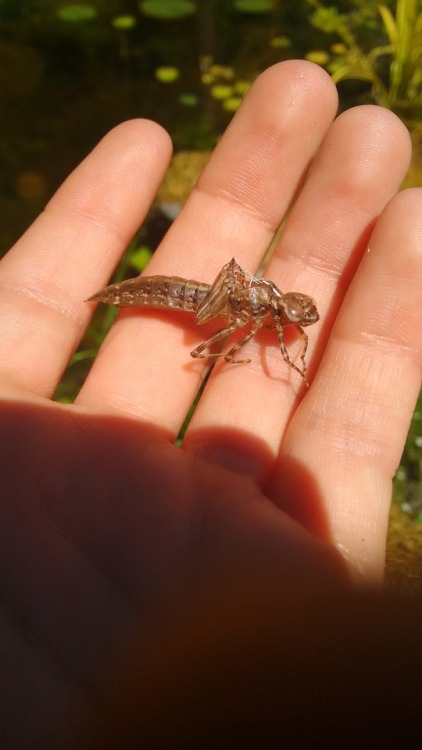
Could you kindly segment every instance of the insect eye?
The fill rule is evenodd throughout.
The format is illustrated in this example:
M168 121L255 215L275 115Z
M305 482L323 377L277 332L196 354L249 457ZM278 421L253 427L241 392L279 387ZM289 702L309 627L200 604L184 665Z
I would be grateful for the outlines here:
M301 304L297 301L289 300L285 306L285 313L289 320L293 323L297 323L302 321L304 314L304 310Z

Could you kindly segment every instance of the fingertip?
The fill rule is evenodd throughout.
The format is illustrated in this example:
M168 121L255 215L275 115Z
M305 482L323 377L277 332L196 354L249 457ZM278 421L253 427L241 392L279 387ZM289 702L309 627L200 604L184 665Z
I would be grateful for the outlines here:
M373 104L365 104L349 108L338 116L340 122L347 118L349 122L349 128L357 129L366 126L374 133L373 144L374 148L377 148L377 143L387 139L393 142L399 142L400 146L406 150L407 156L410 162L412 148L411 141L409 132L407 128L397 115L387 108Z
M310 89L314 94L318 88L322 94L329 98L336 110L338 103L338 94L337 89L330 75L320 66L310 61L297 59L293 59L276 63L265 70L259 77L256 82L268 83L275 84L277 79L284 77L289 78L293 86L296 84L299 91L302 90L305 94Z
M149 120L137 119L121 123L108 132L69 176L49 201L47 208L88 218L96 223L104 220L107 225L121 225L121 215L126 215L125 224L130 204L132 207L130 214L133 219L128 232L133 233L139 225L141 218L138 213L149 206L164 176L172 155L172 143L169 135L160 125Z
M412 220L412 233L416 232L419 238L422 234L422 187L412 187L401 191L389 201L380 218L379 222L392 219L396 223L406 223Z
M172 155L173 147L171 138L165 128L158 123L152 120L144 118L134 118L120 123L110 130L103 138L99 144L116 142L121 143L122 139L129 143L143 141L141 142L150 141L151 147L157 150L164 151L169 161Z

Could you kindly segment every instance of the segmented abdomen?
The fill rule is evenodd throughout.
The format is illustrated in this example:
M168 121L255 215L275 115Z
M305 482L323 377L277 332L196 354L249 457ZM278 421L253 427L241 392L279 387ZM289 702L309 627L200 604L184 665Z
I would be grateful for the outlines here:
M88 301L94 301L121 306L137 306L160 307L196 313L199 306L210 289L210 285L193 280L189 280L179 277L172 277L156 275L154 276L129 279L106 287L90 297Z

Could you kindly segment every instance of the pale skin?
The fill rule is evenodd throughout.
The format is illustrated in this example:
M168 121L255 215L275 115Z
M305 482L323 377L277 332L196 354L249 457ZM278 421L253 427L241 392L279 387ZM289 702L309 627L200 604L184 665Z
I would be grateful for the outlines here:
M308 392L282 360L275 336L264 332L244 347L251 364L236 366L218 361L180 450L172 445L200 383L207 363L190 360L189 352L205 337L190 315L125 309L114 325L74 405L65 407L50 400L64 368L84 333L95 306L85 300L104 285L150 206L171 157L170 137L155 123L139 120L124 123L109 133L55 194L45 211L0 263L1 513L0 573L4 611L1 630L4 652L1 667L11 737L44 737L45 731L72 738L73 724L67 710L82 695L80 721L87 721L96 696L90 686L99 662L118 659L129 634L143 626L175 591L188 589L197 570L261 560L298 573L311 568L323 576L344 567L352 577L378 584L382 581L391 481L400 458L421 381L422 189L398 191L409 164L410 146L406 129L391 112L372 106L352 108L336 119L336 90L327 75L313 64L292 60L269 69L258 79L225 134L182 211L149 264L147 274L177 275L210 283L233 255L244 269L255 273L317 150L317 156L265 274L283 291L300 291L316 299L321 321L308 329ZM300 348L294 336L288 343L290 353Z

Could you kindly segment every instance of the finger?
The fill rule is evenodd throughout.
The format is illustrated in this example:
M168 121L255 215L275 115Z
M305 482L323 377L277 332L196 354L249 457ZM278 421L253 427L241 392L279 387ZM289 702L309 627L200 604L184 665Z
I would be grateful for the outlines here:
M353 567L369 577L380 577L384 564L385 543L392 479L400 459L412 413L420 387L422 363L422 319L420 313L420 291L422 287L422 189L413 189L399 194L388 206L376 226L367 252L347 294L310 394L295 415L287 432L272 488L272 495L278 504L314 531L321 532L316 519L322 516L327 520L330 536ZM298 466L310 476L319 488L311 502L293 476Z
M328 76L318 66L294 60L269 69L255 83L217 148L186 205L149 265L147 274L171 274L211 283L223 266L233 255L249 270L256 270L300 182L334 115L337 102L336 91ZM132 411L167 428L172 435L176 434L195 395L207 364L200 361L192 362L190 352L210 334L210 329L197 328L188 316L174 312L167 316L144 311L121 316L108 337L78 399L83 404L107 403L115 408ZM313 122L309 123L310 108Z
M380 107L359 107L343 113L330 128L303 189L287 221L279 246L265 273L282 290L306 293L315 299L321 318L317 325L308 328L309 343L307 358L311 377L346 289L360 260L374 222L386 203L396 192L403 178L409 162L410 150L408 133L398 118ZM276 334L259 336L245 348L244 355L251 357L252 363L246 367L230 368L221 364L213 373L212 388L207 388L192 421L184 444L187 449L216 462L248 471L261 480L271 470L287 425L298 400L305 391L298 375L287 367L281 356ZM227 441L224 431L217 429L222 425L228 426L240 435L250 433L266 447L260 455L256 450L251 456L246 440ZM291 355L298 357L299 340L290 343Z
M92 310L83 302L92 290L103 284L145 215L161 180L170 156L170 143L167 134L155 123L140 120L125 123L108 134L66 181L31 227L0 263L0 367L9 378L42 395L51 395L61 374L83 333Z

